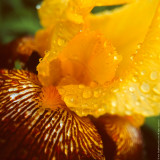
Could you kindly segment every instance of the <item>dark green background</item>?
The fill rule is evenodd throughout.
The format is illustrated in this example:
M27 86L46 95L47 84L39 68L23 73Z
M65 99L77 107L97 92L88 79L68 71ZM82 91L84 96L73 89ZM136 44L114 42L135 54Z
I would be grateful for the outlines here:
M12 40L18 36L28 35L34 35L35 31L40 28L40 26L36 9L36 5L41 2L39 1L41 0L0 0L0 42L2 43L6 43Z
M37 12L36 7L37 4L40 4L41 0L0 0L0 44L7 43L11 41L17 37L28 35L34 35L35 32L41 27L39 21ZM152 118L147 118L145 124L142 128L143 133L144 135L146 150L146 155L147 153L146 159L149 160L153 159L154 160L157 156L157 145L158 139L157 141L158 135L157 136L158 130L158 119L160 119L160 117L150 117ZM102 10L108 9L110 10L121 6L113 6L109 7L103 6L105 7L97 7L92 10L93 14Z

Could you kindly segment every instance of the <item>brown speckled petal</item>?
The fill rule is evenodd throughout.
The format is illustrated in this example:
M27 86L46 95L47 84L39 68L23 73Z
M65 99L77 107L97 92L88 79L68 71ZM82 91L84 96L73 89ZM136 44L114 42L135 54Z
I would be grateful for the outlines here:
M114 115L105 115L100 117L96 120L94 120L97 128L98 128L99 132L102 136L103 142L104 142L105 154L108 154L110 157L110 159L119 160L142 160L142 156L143 145L142 136L139 128L136 127L126 118ZM112 144L113 149L111 150L109 145L109 141L110 139L110 144ZM110 149L110 154L109 151L108 151ZM108 150L105 149L108 148Z
M104 160L103 151L102 141L96 129L93 125L88 118L81 118L71 111L67 109L62 108L61 106L57 106L55 110L42 107L40 102L41 86L35 75L32 74L26 71L15 71L1 70L0 73L0 159L3 160L79 160Z

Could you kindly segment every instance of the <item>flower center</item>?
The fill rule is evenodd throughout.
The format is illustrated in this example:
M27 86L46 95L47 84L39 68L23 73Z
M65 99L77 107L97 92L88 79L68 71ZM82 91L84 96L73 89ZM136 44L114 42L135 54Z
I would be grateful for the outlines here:
M41 100L42 100L41 102L43 107L48 108L56 109L58 107L65 107L65 104L62 100L60 95L59 94L57 89L53 86L48 86L50 87L43 87L42 89Z
M121 56L117 54L112 44L108 41L100 34L96 32L83 32L74 37L64 49L58 56L58 58L61 64L61 78L59 82L59 85L73 84L83 84L88 85L92 82L96 82L99 84L103 84L110 81L114 78L116 70L120 61L121 61Z

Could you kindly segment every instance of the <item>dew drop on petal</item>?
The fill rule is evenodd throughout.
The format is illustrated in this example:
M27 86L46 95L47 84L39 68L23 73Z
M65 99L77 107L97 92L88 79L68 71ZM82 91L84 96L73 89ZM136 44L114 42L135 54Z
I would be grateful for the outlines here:
M116 88L112 90L113 93L117 93L119 90L119 88Z
M133 82L137 82L137 77L135 76L133 76L132 80Z
M58 45L61 46L66 42L62 39L60 37L58 40Z
M137 47L139 50L141 48L141 44L138 44Z
M124 81L122 80L124 79L120 78L120 82Z
M133 61L134 60L134 56L132 56L129 58Z
M151 72L150 77L151 80L156 80L158 77L158 75L156 71L152 71L154 72Z
M98 108L98 112L102 112L103 113L104 112L104 108Z
M145 75L145 71L143 71L142 70L141 75Z
M91 97L92 96L92 92L89 90L85 90L83 93L83 98L87 98L86 99Z
M136 91L135 90L135 88L133 87L129 87L129 91L132 92Z
M118 57L116 56L114 56L114 60L118 60Z
M125 111L126 115L130 115L133 114L129 111L127 110Z
M114 99L113 101L112 99L111 104L113 107L116 107L117 103Z
M71 95L72 96L69 95L64 97L64 101L69 105L71 105L75 103L75 98Z
M99 91L94 91L94 97L97 98L99 97L101 92Z
M153 88L153 90L156 94L160 95L160 84L159 84Z
M149 84L148 84L145 82L143 82L140 88L141 88L142 92L147 93L150 91L150 87Z
M36 7L37 10L41 8L41 4L37 4Z

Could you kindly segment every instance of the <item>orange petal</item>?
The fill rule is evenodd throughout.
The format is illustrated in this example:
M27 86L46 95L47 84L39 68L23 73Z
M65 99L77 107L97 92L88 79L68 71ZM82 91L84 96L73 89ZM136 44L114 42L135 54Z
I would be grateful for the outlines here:
M136 114L144 116L149 116L158 115L160 112L160 76L159 72L160 70L160 66L159 62L160 58L159 54L160 52L160 19L159 20L160 15L159 8L155 15L151 26L146 37L145 37L144 41L142 45L137 47L139 48L133 57L133 61L131 66L126 66L123 72L124 76L120 77L111 84L106 86L97 86L92 88L83 85L77 86L79 85L72 85L62 86L58 88L63 100L64 100L68 107L71 107L77 114L82 115L93 114L94 116L98 116L107 113L123 115L134 115Z
M58 58L60 59L62 67L62 76L64 77L68 75L75 78L79 83L88 84L92 81L94 81L100 84L104 84L106 82L110 81L114 78L115 72L121 57L117 54L114 48L111 43L106 40L105 39L102 35L95 32L83 32L74 37L67 46L63 51L63 52L59 54Z
M107 5L105 6L114 5L125 4L134 2L136 0L107 0L109 1L105 0L97 0L97 1L96 5L99 6L103 6Z
M92 81L94 81L98 83L103 84L106 82L110 81L114 78L116 69L121 59L121 58L116 52L114 48L111 43L106 40L105 39L101 34L94 32L82 32L75 36L68 44L59 55L55 56L52 56L52 51L49 51L41 62L39 66L38 67L39 74L39 78L42 84L46 86L52 84L56 85L60 81L60 77L64 78L68 77L66 76L72 77L73 81L74 79L79 83L88 84Z
M142 43L146 34L151 23L157 7L158 5L158 0L152 0L154 1L146 0L137 0L139 1L134 1L133 3L126 5L112 12L108 12L108 11L97 14L91 14L87 19L90 24L90 26L93 30L97 30L105 35L105 37L111 41L114 46L115 46L118 53L123 56L123 58L117 71L117 75L119 76L123 75L124 71L127 68L125 67L130 65L131 61L130 56L136 51L137 45L137 44Z

